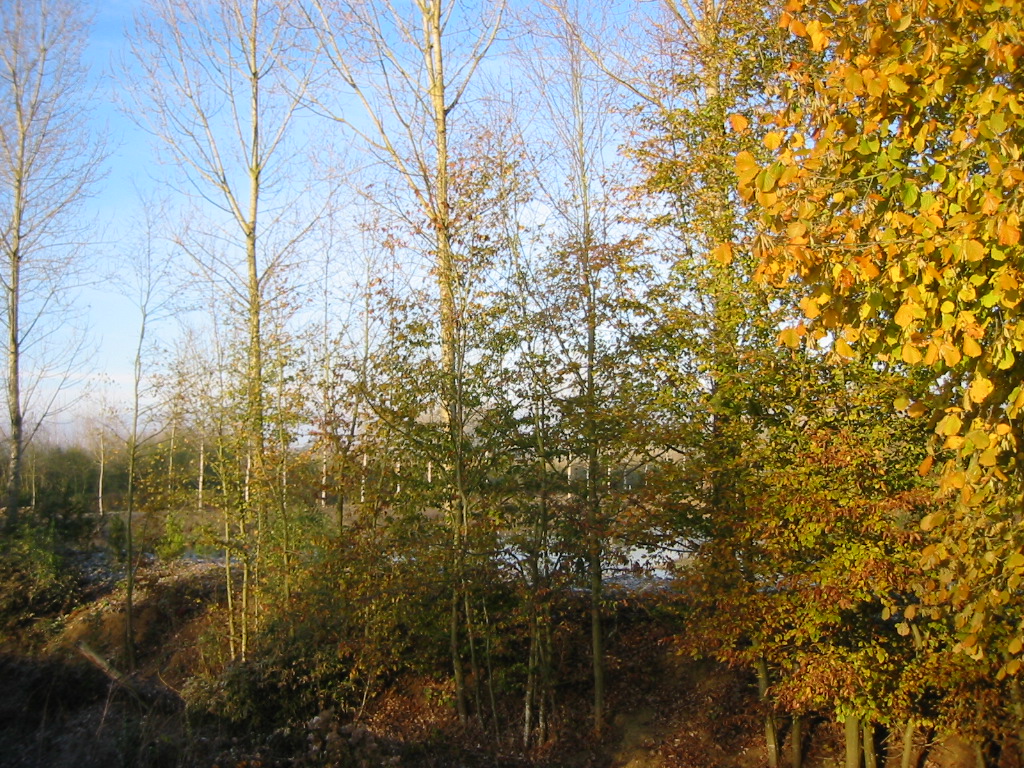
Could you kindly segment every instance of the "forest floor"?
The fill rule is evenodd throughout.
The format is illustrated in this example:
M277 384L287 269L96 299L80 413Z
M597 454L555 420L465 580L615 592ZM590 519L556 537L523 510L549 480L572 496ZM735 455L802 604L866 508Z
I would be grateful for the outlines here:
M222 566L207 562L150 563L140 570L136 595L137 673L123 676L124 590L116 571L95 558L78 563L85 575L76 605L9 628L0 650L0 766L14 768L216 767L221 768L269 768L273 766L410 766L515 766L543 768L759 768L766 765L762 722L752 681L720 666L680 656L669 641L670 630L656 612L645 611L642 596L624 602L608 624L608 668L610 724L602 740L593 739L588 719L588 691L583 683L560 690L559 728L545 747L526 753L511 746L516 728L510 721L503 735L459 725L449 705L436 696L438 682L408 672L394 680L366 705L357 723L328 709L305 723L264 733L186 711L183 695L192 682L223 663L207 639L217 607L224 599ZM840 730L834 723L814 721L805 727L804 768L839 768L843 756ZM951 740L921 750L917 768L972 768L973 759L962 743ZM890 765L898 765L899 744L890 745Z

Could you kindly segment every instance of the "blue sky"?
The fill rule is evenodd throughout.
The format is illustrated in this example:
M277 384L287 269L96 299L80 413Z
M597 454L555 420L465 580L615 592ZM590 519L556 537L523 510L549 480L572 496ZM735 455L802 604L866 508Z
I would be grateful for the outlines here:
M95 219L97 244L91 254L95 268L90 277L92 284L84 290L81 298L87 311L94 353L91 358L89 379L94 385L109 377L120 389L129 383L138 325L138 311L110 279L118 271L117 260L123 255L133 219L138 216L137 189L144 190L153 187L152 174L153 155L149 139L116 105L118 67L123 65L125 30L139 4L131 0L102 0L94 3L94 24L85 57L98 91L93 114L97 133L104 138L109 154L104 176L97 185L87 207Z
M138 223L141 218L139 195L161 194L173 198L175 194L157 180L167 175L169 169L159 165L153 139L120 110L117 104L125 67L131 60L126 51L126 29L130 28L134 13L144 5L143 0L89 0L94 12L94 23L86 55L97 89L94 107L94 119L97 132L104 135L110 155L106 164L106 175L97 185L88 209L97 223L91 284L80 293L92 334L88 379L96 389L106 388L108 400L125 400L130 387L133 357L138 335L139 311L110 279L129 256L133 237L137 241ZM492 59L482 70L489 77L528 89L528 83L519 83L509 72L509 60ZM179 329L173 319L151 329L150 341L170 341ZM95 410L95 397L64 420ZM172 221L178 215L172 211L162 218ZM337 229L352 229L343 222Z

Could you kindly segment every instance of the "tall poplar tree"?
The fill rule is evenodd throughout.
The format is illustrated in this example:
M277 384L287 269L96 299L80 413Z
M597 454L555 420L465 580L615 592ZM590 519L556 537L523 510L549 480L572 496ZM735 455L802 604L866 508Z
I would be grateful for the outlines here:
M244 328L243 414L239 450L244 465L240 531L256 538L246 549L240 653L246 656L248 623L259 610L256 571L268 509L273 471L266 463L266 315L297 246L316 219L292 220L301 198L293 168L286 165L296 143L294 121L308 83L311 62L302 51L300 33L287 17L287 4L271 0L220 0L206 5L170 0L153 0L136 22L131 53L139 75L130 82L140 121L155 136L184 178L185 188L195 191L210 227L205 233L199 223L186 227L177 245L190 256L194 270L229 302L236 322Z

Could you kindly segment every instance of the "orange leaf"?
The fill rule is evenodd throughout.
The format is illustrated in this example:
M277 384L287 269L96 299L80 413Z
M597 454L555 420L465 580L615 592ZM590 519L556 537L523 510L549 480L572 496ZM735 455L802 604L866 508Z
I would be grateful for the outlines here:
M985 248L978 240L971 240L967 241L964 250L965 257L970 261L979 261L983 259L985 255Z
M998 231L999 245L1015 245L1019 243L1021 234L1019 229L1015 226L1004 221L999 226Z
M749 120L744 115L738 114L734 114L729 116L729 123L733 131L740 133L746 130L749 125Z

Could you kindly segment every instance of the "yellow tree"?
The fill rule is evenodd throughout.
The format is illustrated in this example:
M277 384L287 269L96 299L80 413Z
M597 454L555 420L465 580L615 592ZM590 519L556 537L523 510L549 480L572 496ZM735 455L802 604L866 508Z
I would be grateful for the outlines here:
M763 228L754 240L763 279L802 284L804 321L783 332L783 341L796 345L801 335L832 340L839 355L867 354L929 371L934 384L930 397L895 404L913 416L931 416L937 439L919 471L938 471L949 510L926 516L921 526L935 536L923 555L934 576L923 584L928 618L951 613L960 651L990 659L999 677L1020 671L1024 606L1019 587L1024 570L1022 512L1024 469L1019 457L1024 429L1024 324L1021 317L1022 246L1021 233L1024 129L1023 4L1014 0L833 3L791 0L780 23L804 43L805 54L790 62L784 86L787 105L764 140L774 156L765 164L744 151L735 160L744 197L761 207Z

